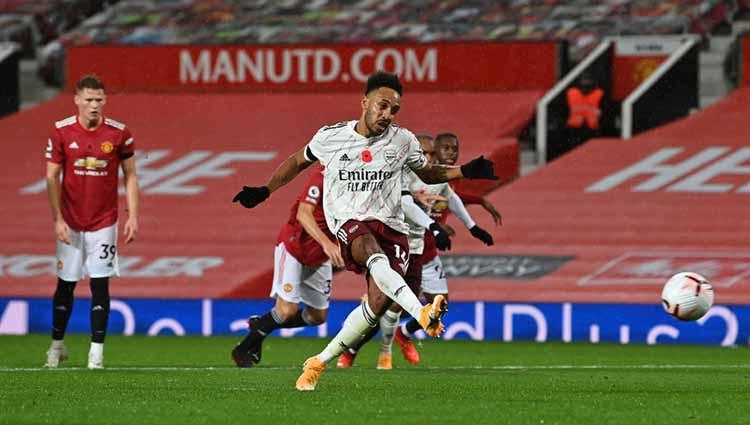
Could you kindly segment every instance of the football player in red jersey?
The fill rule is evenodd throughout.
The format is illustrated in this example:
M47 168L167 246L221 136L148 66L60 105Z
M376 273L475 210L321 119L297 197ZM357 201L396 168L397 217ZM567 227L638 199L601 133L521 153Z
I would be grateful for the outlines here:
M74 100L79 113L56 122L48 140L46 152L47 166L46 175L49 200L56 234L57 286L53 299L52 343L47 353L46 367L56 368L68 355L63 339L72 310L76 283L86 275L90 276L91 300L91 345L88 358L88 368L95 369L103 367L103 349L110 309L109 277L119 275L117 232L118 198L118 168L122 167L127 197L127 218L124 228L125 243L133 242L138 231L138 185L136 170L134 139L125 124L103 116L106 97L104 85L97 76L86 75L77 82Z
M265 337L276 329L320 325L326 321L331 290L333 267L344 267L344 261L335 238L327 227L323 207L323 168L319 167L313 173L291 209L291 215L280 231L275 250L274 275L271 295L276 301L274 307L262 316L254 316L249 319L249 333L232 351L232 357L237 367L249 367L260 362L262 343ZM300 301L306 305L304 309L299 308Z

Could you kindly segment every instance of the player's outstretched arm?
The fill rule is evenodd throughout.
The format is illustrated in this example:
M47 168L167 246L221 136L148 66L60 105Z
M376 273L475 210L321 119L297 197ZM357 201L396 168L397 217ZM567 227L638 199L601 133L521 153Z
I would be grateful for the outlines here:
M462 201L458 195L453 193L449 196L448 203L450 211L454 213L470 232L472 236L482 241L485 245L492 246L494 243L492 235L477 225L470 215Z
M448 233L440 224L436 222L423 211L415 202L414 197L408 192L402 193L402 208L407 219L431 231L436 241L436 247L441 250L451 250L451 241Z
M491 215L496 225L502 225L502 216L500 212L496 210L493 204L486 199L483 196L480 203L485 210Z
M413 169L422 181L428 184L432 184L441 183L461 178L474 179L484 179L497 180L498 178L494 173L493 165L492 161L485 159L483 155L458 167L448 166L429 163L418 169Z
M238 202L246 208L252 208L256 206L267 199L271 193L287 184L312 163L306 159L303 148L285 160L273 173L266 186L254 187L244 186L242 190L233 197L233 202Z
M306 232L322 247L324 251L331 261L334 267L344 267L345 264L338 245L330 240L319 228L315 220L313 213L315 206L304 202L300 202L298 208L296 217L298 221L303 227Z

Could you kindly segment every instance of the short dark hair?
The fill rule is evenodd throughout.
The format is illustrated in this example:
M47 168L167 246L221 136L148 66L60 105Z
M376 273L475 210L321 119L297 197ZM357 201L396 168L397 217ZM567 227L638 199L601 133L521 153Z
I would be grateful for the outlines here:
M421 134L417 134L414 136L418 139L424 139L433 140L433 138L431 135L424 133L419 133Z
M81 91L86 88L96 90L105 90L104 84L99 77L93 74L89 74L81 77L76 84L76 91Z
M457 144L459 141L458 137L454 134L449 132L444 132L446 133L441 133L436 136L434 142L439 144L442 140L451 138L456 140Z
M384 87L392 89L402 96L402 85L397 75L383 71L377 71L369 76L366 84L365 95L379 88Z

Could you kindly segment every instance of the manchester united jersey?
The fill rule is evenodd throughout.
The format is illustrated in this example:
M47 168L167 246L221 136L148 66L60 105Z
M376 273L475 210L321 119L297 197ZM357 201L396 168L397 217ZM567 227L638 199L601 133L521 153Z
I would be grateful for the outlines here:
M392 124L379 136L367 138L356 132L357 121L348 121L321 128L310 141L305 152L309 160L318 159L325 167L324 209L329 229L335 234L347 220L377 220L400 233L408 234L408 227L404 220L403 211L401 207L401 175L405 166L415 169L424 167L426 159L415 136L410 131Z
M322 203L324 187L323 171L319 169L314 171L291 209L289 220L283 226L278 237L278 242L283 242L288 252L304 265L315 266L323 264L328 258L321 245L308 234L297 219L297 214L300 203L306 203L314 206L313 215L317 225L330 240L335 242L335 238L328 229L327 226Z
M48 141L45 157L48 161L62 165L62 176L61 212L67 224L72 228L79 231L92 231L113 225L117 221L118 201L118 168L122 160L129 158L134 154L135 148L133 137L124 124L106 117L99 127L92 131L85 129L78 121L77 116L72 116L55 123Z

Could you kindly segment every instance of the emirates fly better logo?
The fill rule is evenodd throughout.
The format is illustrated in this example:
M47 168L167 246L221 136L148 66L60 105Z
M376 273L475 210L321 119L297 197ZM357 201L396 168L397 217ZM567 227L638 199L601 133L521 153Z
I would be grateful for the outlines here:
M348 170L339 170L338 176L340 181L347 182L347 190L351 192L381 191L383 189L385 181L393 177L395 172L380 170L356 170L352 171Z

